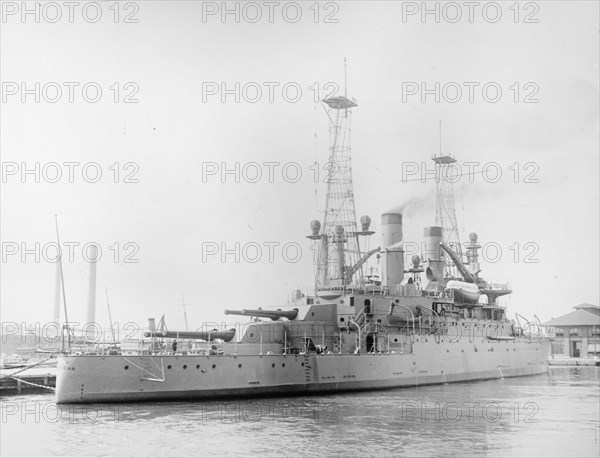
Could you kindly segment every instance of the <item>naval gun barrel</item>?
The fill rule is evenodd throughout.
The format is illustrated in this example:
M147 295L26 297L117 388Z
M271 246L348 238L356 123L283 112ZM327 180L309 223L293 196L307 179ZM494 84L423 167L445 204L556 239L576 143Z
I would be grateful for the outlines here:
M223 312L227 315L231 315L252 316L256 317L269 318L274 321L278 320L281 318L286 318L289 320L293 320L297 317L298 313L298 308L293 308L295 309L285 311L281 310L252 310L248 309L236 310L226 310Z
M215 329L214 331L162 331L158 330L153 332L149 331L144 332L144 337L169 338L190 339L211 341L217 339L227 342L232 340L236 332L234 328L224 331L219 331Z

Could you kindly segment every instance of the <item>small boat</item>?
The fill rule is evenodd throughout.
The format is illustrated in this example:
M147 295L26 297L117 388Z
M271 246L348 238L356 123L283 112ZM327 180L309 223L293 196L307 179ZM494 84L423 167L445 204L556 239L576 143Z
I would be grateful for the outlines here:
M476 284L455 280L449 280L446 285L446 289L452 291L457 302L466 303L477 303L481 294L479 288Z

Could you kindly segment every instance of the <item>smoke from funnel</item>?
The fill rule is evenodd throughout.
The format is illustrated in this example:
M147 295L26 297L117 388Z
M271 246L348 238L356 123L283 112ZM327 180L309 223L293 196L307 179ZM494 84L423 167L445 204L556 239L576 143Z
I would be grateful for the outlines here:
M429 211L433 210L435 201L433 189L428 192L416 197L412 197L403 203L389 210L385 213L400 213L407 217L411 217L423 211Z

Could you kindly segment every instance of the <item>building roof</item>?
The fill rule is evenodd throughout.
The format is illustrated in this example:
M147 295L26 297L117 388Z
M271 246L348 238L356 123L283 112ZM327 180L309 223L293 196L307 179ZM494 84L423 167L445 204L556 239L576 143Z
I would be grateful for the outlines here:
M594 313L597 315L600 315L600 307L598 306L587 303L583 303L573 307L573 308L577 310L581 309L589 312Z
M581 304L572 308L576 309L576 310L560 317L552 319L542 324L545 326L600 326L600 314L595 311L600 309L599 307L589 304Z

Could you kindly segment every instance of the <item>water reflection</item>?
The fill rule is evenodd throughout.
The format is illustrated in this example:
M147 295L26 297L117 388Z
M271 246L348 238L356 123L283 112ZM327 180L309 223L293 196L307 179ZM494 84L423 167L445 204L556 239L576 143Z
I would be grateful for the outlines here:
M552 368L549 374L531 377L432 386L407 389L334 395L219 401L134 404L99 404L87 406L56 406L51 395L37 395L2 398L2 455L101 456L263 455L349 456L366 455L454 456L458 454L469 456L596 456L599 445L600 367L573 367L569 368Z

